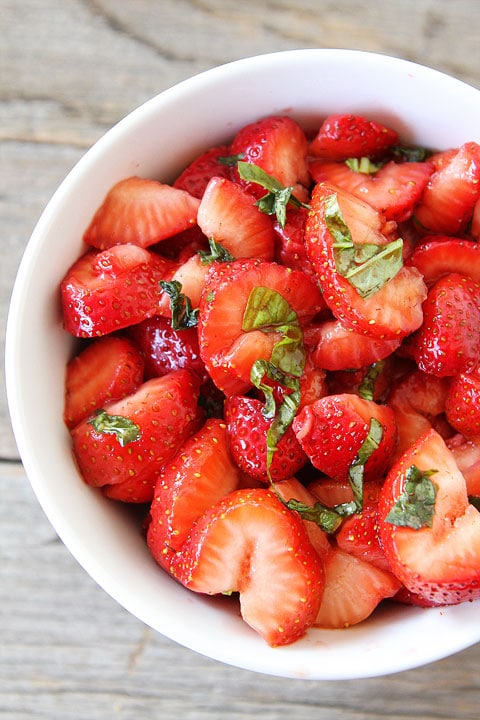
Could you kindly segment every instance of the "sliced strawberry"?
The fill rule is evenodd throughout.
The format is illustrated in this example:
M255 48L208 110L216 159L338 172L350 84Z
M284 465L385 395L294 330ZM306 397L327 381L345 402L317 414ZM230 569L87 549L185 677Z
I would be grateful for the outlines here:
M101 250L120 244L133 244L145 248L195 225L199 200L186 192L154 180L132 176L115 184L108 192L102 204L97 210L84 234L84 241L89 245Z
M295 195L303 202L306 198L306 189L310 184L310 178L307 161L307 154L308 144L304 131L296 121L286 116L276 116L265 118L247 125L240 129L233 140L230 150L232 155L241 157L243 161L255 164L282 183L286 187L293 187ZM233 179L247 189L258 198L265 194L265 189L254 183L244 181L238 176L238 172L235 167L232 171Z
M480 372L476 371L469 374L461 373L452 378L447 395L445 406L446 417L451 426L458 432L467 437L480 436Z
M229 263L218 263L213 266L207 276L200 306L198 330L201 356L213 380L226 395L243 394L251 387L250 378L251 367L257 359L270 360L273 347L281 338L281 333L276 331L266 332L260 329L243 330L245 313L251 293L257 288L265 288L279 294L296 314L301 327L307 324L318 311L324 307L322 296L313 278L302 273L276 264L247 259ZM265 307L266 320L268 324L268 307Z
M364 476L366 480L379 478L387 466L396 441L396 429L393 411L386 406L379 405L373 401L363 399L355 395L325 396L311 405L304 406L293 421L293 429L301 445L315 467L330 477L340 481L347 480L349 470L368 434L370 422L374 417L381 425L383 433L379 445L366 461L364 468Z
M423 307L424 318L422 327L415 336L414 357L419 367L425 372L439 376L452 376L462 372L470 372L477 364L480 341L480 284L455 272L443 277L430 289Z
M463 474L466 484L468 495L474 497L480 497L480 435L467 438L460 434L456 434L446 441L447 446L451 452L459 469Z
M169 280L174 271L175 266L168 260L145 249L132 245L119 245L99 253L91 250L75 262L68 271L61 284L61 295L65 330L78 337L94 337L110 333L136 323L155 314L163 292L160 285L160 280Z
M118 400L134 392L143 383L144 360L140 349L128 339L112 335L95 340L72 359L66 367L65 390L64 420L68 428L72 428L106 403Z
M183 443L171 461L165 465L158 478L150 510L150 521L147 533L147 543L152 555L161 566L169 571L172 554L180 550L188 535L192 526L205 511L224 496L238 487L240 482L240 472L230 457L225 423L218 419L209 419L201 429Z
M375 156L380 154L398 142L398 133L382 124L359 115L351 114L331 114L324 120L317 134L310 144L309 149L312 155L333 160L344 160L352 157Z
M401 338L388 339L369 337L357 332L346 326L339 320L328 320L317 326L315 331L316 345L312 355L313 362L319 367L332 371L362 368L385 358L397 349L401 343ZM308 338L312 339L312 331Z
M444 413L449 384L449 380L424 373L421 369L416 368L410 372L393 385L387 399L388 404L395 414L398 434L398 440L395 457L402 455L417 439L438 422L438 418Z
M223 593L239 592L242 617L271 646L286 645L303 636L316 617L323 588L323 569L320 559L311 544L302 521L282 504L271 491L264 489L245 490L241 489L227 495L197 520L172 567L172 572L179 581L192 590L212 595Z
M328 387L326 373L323 369L318 367L313 361L311 352L307 350L304 370L300 378L300 400L299 407L310 404L328 394Z
M235 259L249 257L255 257L266 260L272 260L274 255L274 233L272 220L269 216L259 211L252 195L230 180L214 176L209 182L201 201L198 211L198 224L202 231L207 237L212 238L229 252Z
M303 207L299 208L289 208L286 215L286 223L282 226L277 220L274 224L274 229L276 238L275 247L275 258L279 263L291 268L303 271L308 274L314 274L314 270L308 257L305 242L305 228L307 217L307 210Z
M113 498L129 502L147 502L151 500L157 476L163 466L198 426L197 404L199 392L199 379L185 370L178 370L164 376L147 381L132 395L105 406L105 412L83 421L72 430L72 438L74 455L83 478L87 484L104 489L105 494Z
M434 173L430 178L421 201L415 209L415 218L420 225L431 232L452 235L460 233L466 229L468 223L472 217L474 207L480 195L480 145L474 142L467 142L459 148L457 152Z
M422 322L422 303L426 295L426 287L419 272L414 268L398 267L399 258L395 261L380 255L383 246L387 246L393 227L383 216L361 200L332 186L319 184L314 187L312 198L312 209L307 223L305 235L308 253L319 279L325 301L336 318L359 333L390 339L401 338L416 330ZM326 208L333 201L337 202L343 220L350 234L353 245L351 249L378 246L379 259L368 261L355 268L356 256L352 256L352 281L340 272L336 262L343 263L345 257L351 257L349 248L339 249L326 218ZM381 278L370 290L361 295L356 285L363 280L359 273L365 278ZM362 266L370 271L366 276Z
M371 564L387 572L391 572L390 568L379 540L378 531L379 527L377 517L378 499L365 503L361 511L350 516L345 519L335 537L338 547L346 552ZM370 483L371 486L375 485L380 493L380 483Z
M188 229L176 234L169 238L165 239L156 245L149 248L151 250L157 252L168 259L176 261L178 265L184 263L192 256L196 254L200 251L208 251L208 240L196 223L195 225Z
M452 272L471 277L475 282L480 282L480 244L471 240L445 236L430 236L418 245L408 259L408 264L417 268L421 273L427 286L431 286L444 276Z
M328 163L314 159L310 164L310 171L315 182L321 182L340 187L372 205L375 209L384 214L386 219L402 222L411 217L415 206L420 199L433 170L433 166L426 162L414 162L396 163L392 161L383 166L374 173L370 174L354 171L344 162Z
M227 425L229 447L235 461L242 470L253 477L268 484L269 480L267 472L267 434L273 419L267 419L263 413L264 405L260 400L244 396L232 396L225 402L225 418ZM269 470L271 478L275 481L289 478L307 463L307 457L297 440L290 425L277 444Z
M369 617L383 599L391 597L397 593L401 585L391 572L386 571L360 558L350 554L338 548L333 548L324 560L325 566L325 585L320 608L315 621L315 626L334 629L346 628L359 623Z
M480 514L468 501L465 481L457 466L451 453L438 433L431 429L413 445L392 468L385 481L380 498L379 509L380 538L391 568L407 589L436 604L452 604L480 597ZM417 482L412 481L411 468L416 468L420 476ZM434 497L424 484L433 483ZM406 508L407 512L401 512L401 508Z
M208 376L200 356L197 331L195 327L178 330L174 330L171 325L171 321L164 317L157 316L147 319L129 329L129 335L140 349L144 358L146 379L165 375L173 370L185 369L197 374L204 383Z
M173 183L174 187L185 191L197 198L201 199L210 180L213 176L226 178L230 177L230 169L228 165L219 161L219 158L230 156L230 148L226 145L212 147L212 148L202 153L191 162L182 172Z

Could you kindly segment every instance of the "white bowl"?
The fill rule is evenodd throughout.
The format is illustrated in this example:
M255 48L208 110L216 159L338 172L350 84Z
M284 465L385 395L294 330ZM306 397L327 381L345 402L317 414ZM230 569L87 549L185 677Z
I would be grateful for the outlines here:
M344 679L381 675L419 666L460 651L480 640L479 601L446 608L423 609L392 605L375 613L370 620L346 630L310 630L305 638L293 645L272 649L244 623L228 603L195 595L172 580L152 560L134 517L127 509L107 500L80 480L71 456L69 436L62 422L64 369L72 349L72 339L62 330L58 286L66 270L82 251L82 233L99 202L113 182L135 173L168 181L201 150L229 139L244 124L269 114L288 113L312 128L328 113L349 111L366 115L399 128L404 140L443 149L471 140L480 141L480 91L436 71L403 60L358 51L309 49L264 55L238 61L202 73L161 93L127 116L90 149L59 187L38 222L23 258L13 292L7 331L6 362L8 396L13 427L24 467L44 511L66 546L95 581L135 616L169 638L204 655L235 666L274 675L307 679Z

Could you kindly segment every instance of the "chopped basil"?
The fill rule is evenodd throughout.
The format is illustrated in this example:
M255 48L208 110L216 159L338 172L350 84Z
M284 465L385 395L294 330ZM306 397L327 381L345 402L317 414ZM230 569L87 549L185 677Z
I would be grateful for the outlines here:
M333 193L325 199L325 222L334 239L333 247L334 257L337 272L351 284L362 298L368 298L379 290L398 273L403 264L403 242L401 238L385 244L354 243L349 229L344 219L339 206L337 194Z
M202 264L209 264L213 262L230 262L235 259L232 254L212 237L208 238L210 251L202 250L198 251Z
M359 511L363 506L363 484L364 468L367 461L379 447L383 434L383 428L381 424L377 419L372 417L370 421L368 433L348 471L348 477L353 493L356 506Z
M364 399L369 400L373 400L376 381L385 366L385 361L381 360L374 363L369 367L359 387L358 394Z
M334 533L338 529L342 522L342 516L333 509L325 506L321 503L317 502L312 506L307 505L295 499L291 499L285 503L289 509L298 513L303 520L307 520L313 522L318 525L321 529L330 534Z
M269 215L275 215L281 227L284 227L286 222L286 209L288 204L297 208L301 207L308 208L310 207L296 198L293 194L294 187L286 187L274 177L265 172L262 168L254 164L240 160L237 164L237 168L240 176L244 181L256 183L267 190L267 194L258 200L256 204L260 211Z
M220 164L228 166L233 167L240 161L245 157L244 153L233 154L235 155L223 156L217 156L217 160Z
M383 163L374 163L367 157L362 157L360 158L349 158L345 160L345 164L353 171L358 173L370 175L371 174L375 174L383 165Z
M182 285L178 280L171 281L160 281L161 288L170 296L170 304L172 315L171 325L174 330L178 330L195 327L198 321L198 308L192 309L191 300L181 292Z
M390 148L390 151L394 157L396 157L402 161L411 162L424 162L432 153L429 149L417 146L409 146L397 145Z
M404 490L386 517L386 521L397 526L409 527L416 530L425 527L432 527L435 507L436 486L430 479L431 475L437 472L436 470L421 471L416 465L411 465L406 472L406 482Z
M128 418L120 415L111 415L101 408L88 422L98 432L102 434L113 434L116 438L121 446L123 447L129 443L138 440L141 436L140 427Z

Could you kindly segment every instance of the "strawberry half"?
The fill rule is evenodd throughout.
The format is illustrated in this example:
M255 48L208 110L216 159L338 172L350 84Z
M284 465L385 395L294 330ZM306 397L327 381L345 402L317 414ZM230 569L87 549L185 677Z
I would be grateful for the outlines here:
M147 542L152 555L161 566L169 570L173 554L181 549L193 525L204 512L224 496L238 487L240 480L240 472L230 457L225 423L217 419L209 419L199 431L185 441L171 461L165 465L158 478L150 510L150 521L147 533Z
M398 142L398 133L380 123L355 114L331 114L323 122L315 138L310 143L309 150L312 155L333 160L344 160L352 157L375 156L380 154Z
M269 478L267 472L267 434L273 419L267 419L263 413L264 404L259 400L243 396L232 396L225 402L225 419L227 424L229 447L236 464L246 473L262 482L269 483ZM282 436L276 446L275 452L269 470L272 480L277 481L291 477L306 464L308 459L297 440L293 431L291 425Z
M475 205L480 195L480 145L474 142L467 142L460 147L456 153L448 157L431 176L423 194L421 202L417 206L414 213L416 221L424 228L431 232L452 235L460 233L465 230L472 216Z
M402 266L402 243L389 240L395 227L371 206L352 195L333 186L318 183L313 190L311 204L312 208L307 223L305 235L308 254L319 279L325 301L335 317L357 332L372 336L392 339L404 337L418 328L422 321L422 303L426 296L426 288L420 273L415 268ZM342 242L335 238L339 226L341 230Z
M197 404L199 392L199 379L185 370L178 370L159 378L155 378L142 384L136 392L121 400L106 405L104 412L95 415L76 426L71 433L74 455L83 478L87 484L102 488L109 497L128 502L149 502L152 498L157 477L162 467L174 454L187 437L198 427L198 417Z
M446 399L445 408L446 417L451 426L460 433L466 437L480 436L480 373L478 370L469 374L461 373L452 378L448 391Z
M84 241L89 245L101 250L120 244L133 244L142 247L147 247L195 225L199 201L188 193L157 181L133 176L119 182L110 189L101 205L97 210L84 234Z
M255 200L252 195L230 180L214 176L209 182L202 198L198 211L198 225L206 236L213 239L230 253L235 259L249 257L255 257L266 260L272 260L274 253L274 232L272 220L269 216L259 211L255 204Z
M431 429L415 443L390 470L382 489L379 505L380 539L392 571L408 589L432 603L442 605L477 599L480 595L480 513L468 501L465 481L457 466L451 453L438 433Z
M64 421L70 429L106 403L118 400L134 392L143 383L144 360L140 349L129 339L112 335L96 340L85 348L68 363L66 371L65 388Z
M308 144L304 131L296 121L287 116L274 116L261 119L245 126L238 131L231 145L230 151L233 156L239 156L243 161L255 164L282 183L286 187L293 187L295 195L303 202L306 198L306 189L310 184L310 178L307 161L307 154ZM241 179L236 168L232 168L232 178L238 183L258 198L265 194L265 190L255 183L248 182Z
M373 418L379 422L382 427L382 435L378 446L366 461L364 468L364 480L375 479L381 477L390 460L396 441L396 430L394 414L390 408L352 394L326 396L309 405L303 407L293 421L293 429L300 444L315 467L330 477L342 482L348 478L349 470L368 434L370 422Z
M272 262L262 262L253 258L229 263L215 263L207 276L200 304L198 330L201 356L213 381L226 395L243 394L251 387L250 374L253 363L258 359L270 360L274 346L281 338L281 334L268 326L268 332L254 328L245 330L245 315L252 292L264 287L266 300L273 295L280 302L279 295L296 314L300 326L305 326L324 305L321 294L313 278L299 271L292 270ZM268 302L263 308L259 307L258 312L265 310L265 324L269 322ZM252 316L249 328L254 324Z
M433 166L425 162L410 162L400 163L390 162L371 174L353 170L344 162L331 163L315 160L310 163L310 171L315 182L322 182L340 187L372 205L375 209L384 214L386 219L398 222L403 222L411 217L415 206L419 202L428 180L433 171Z
M415 360L422 371L438 376L452 376L462 372L471 372L477 363L480 344L480 285L469 278L454 272L443 277L430 289L423 307L424 318L422 326L414 338L413 349Z
M163 292L160 285L160 280L170 280L175 268L173 263L145 249L132 245L119 245L101 252L90 251L77 260L68 271L61 284L61 296L65 329L76 337L89 338L107 334L134 324L155 314Z
M421 273L426 284L430 287L444 276L453 272L470 277L477 282L480 282L480 244L472 240L443 236L430 236L417 246L408 259L407 264L417 268Z
M202 153L191 162L176 179L173 184L175 188L183 190L187 192L194 197L201 199L209 182L212 177L219 177L230 178L230 166L219 161L219 158L230 156L230 150L229 146L224 145L214 147Z
M190 590L211 595L239 592L242 618L271 646L287 645L302 637L314 621L317 614L323 589L323 566L309 539L303 523L297 515L287 510L272 492L266 489L241 489L227 495L197 520L172 567L173 575Z
M480 498L480 435L473 436L469 439L460 434L456 434L446 441L447 446L451 452L459 469L463 474L465 481L468 495L474 497Z

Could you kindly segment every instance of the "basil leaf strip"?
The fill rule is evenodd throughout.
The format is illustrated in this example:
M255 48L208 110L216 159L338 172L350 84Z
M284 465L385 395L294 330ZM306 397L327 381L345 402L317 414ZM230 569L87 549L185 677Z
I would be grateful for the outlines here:
M212 237L208 238L210 252L203 250L198 251L202 264L209 264L213 262L230 262L235 259L232 254Z
M327 227L334 239L333 252L337 272L351 284L362 298L368 298L379 290L400 271L403 265L403 240L399 238L386 244L354 243L349 229L344 219L338 203L337 193L333 193L325 199L325 209L324 216Z
M274 177L265 172L262 168L254 164L240 160L237 164L237 168L241 179L258 184L269 192L256 202L258 209L262 212L269 215L275 215L282 228L286 225L286 209L288 204L298 208L303 207L309 209L310 206L297 199L293 194L294 188L290 186L286 187Z
M431 475L437 472L437 470L422 471L415 465L411 465L406 472L406 482L404 490L386 517L386 522L398 526L409 527L416 530L426 527L432 527L434 513L436 493L436 486L430 479Z
M116 438L122 447L141 438L140 427L128 418L120 415L111 415L101 408L92 418L88 420L88 423L93 426L96 431L102 434L113 434Z
M383 435L383 428L380 422L376 418L372 417L370 421L368 433L364 441L360 447L356 456L349 468L348 473L349 480L353 493L356 506L359 511L363 506L363 486L364 468L367 461L378 448Z
M381 361L374 362L368 369L358 389L358 394L364 399L369 400L373 400L376 382L378 377L381 373L385 365L385 360L379 360Z
M171 281L160 281L161 288L170 296L170 305L172 314L171 325L172 329L179 330L194 327L198 324L198 308L192 309L191 300L181 292L182 285L178 280Z
M349 158L345 160L345 164L353 171L358 173L370 175L370 174L374 174L383 167L383 163L373 163L370 158L366 157L359 158Z

